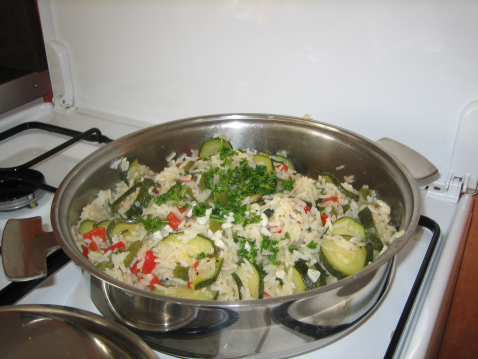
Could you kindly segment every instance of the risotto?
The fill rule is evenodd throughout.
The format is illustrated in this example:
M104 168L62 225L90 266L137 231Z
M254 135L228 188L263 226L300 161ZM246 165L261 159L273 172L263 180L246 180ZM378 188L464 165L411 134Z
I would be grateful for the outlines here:
M114 278L147 291L193 299L230 301L267 298L294 294L326 285L356 273L375 260L395 239L403 234L390 224L390 206L376 198L374 190L365 186L359 189L353 187L353 176L344 177L340 182L332 173L323 173L317 178L311 178L296 172L292 154L259 152L251 149L233 149L226 135L217 134L215 138L206 140L201 147L190 155L172 153L167 159L169 165L157 174L134 158L120 158L111 165L111 170L121 172L121 180L114 188L101 190L95 200L83 208L78 225L72 228L78 248L91 263Z

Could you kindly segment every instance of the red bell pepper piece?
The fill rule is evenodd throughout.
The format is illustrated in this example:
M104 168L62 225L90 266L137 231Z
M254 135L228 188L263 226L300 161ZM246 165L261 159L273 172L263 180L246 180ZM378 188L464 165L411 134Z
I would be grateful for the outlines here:
M193 269L196 269L199 264L199 261L196 261L192 266ZM188 281L188 286L190 289L194 289L191 287L192 283L191 281Z
M157 284L163 286L163 284L162 284L157 276L153 276L153 279L151 280L149 285L151 290L154 290L155 288L155 284Z
M89 245L89 248L93 251L98 251L98 247L97 243L93 240L92 240Z
M338 202L338 198L336 197L328 197L330 198L326 198L322 201L325 202L329 201Z
M170 212L167 217L167 219L169 222L169 226L173 229L177 229L179 226L181 222L173 212Z
M304 208L305 213L309 213L311 210L309 206L307 204Z
M109 247L108 247L104 250L104 254L105 253L111 250L111 251L115 251L113 250L118 249L122 247L125 248L125 244L121 241L119 242L118 242Z
M322 214L321 217L322 224L325 226L327 219L329 218L327 214Z
M152 251L148 251L147 250L146 255L142 269L142 271L144 274L148 274L152 272L156 265L155 259L157 258Z
M82 253L85 258L87 258L89 252L87 247L83 247Z
M280 171L285 172L287 172L289 168L288 167L288 166L284 164L282 165L277 165L274 167L278 168L282 166L282 169L281 167Z
M139 269L137 267L139 262L137 260L131 267L130 265L130 269L131 273L136 274L140 273L139 272Z
M93 237L98 237L102 238L103 242L107 240L106 231L105 227L100 227L95 229L94 229L84 234L83 237L85 239L93 239Z

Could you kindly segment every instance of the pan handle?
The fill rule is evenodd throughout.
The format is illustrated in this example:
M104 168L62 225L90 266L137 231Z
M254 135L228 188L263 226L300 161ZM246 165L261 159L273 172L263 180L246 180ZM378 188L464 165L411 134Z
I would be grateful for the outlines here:
M383 149L404 165L410 172L417 181L430 177L438 173L438 169L427 159L419 153L407 146L394 140L385 137L376 141L377 144Z
M2 238L2 258L3 266L6 278L11 281L20 282L45 277L47 276L47 269L46 256L49 250L61 248L52 232L44 232L42 229L42 217L32 217L34 218L16 219L10 219L6 223Z

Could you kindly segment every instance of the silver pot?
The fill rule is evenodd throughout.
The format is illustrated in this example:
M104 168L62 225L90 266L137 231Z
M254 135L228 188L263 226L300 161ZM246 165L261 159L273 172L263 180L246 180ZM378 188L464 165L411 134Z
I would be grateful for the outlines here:
M223 358L247 357L275 358L303 353L327 344L345 334L369 315L380 301L386 291L393 272L393 258L413 234L419 220L419 198L416 180L404 165L380 146L361 136L343 129L315 121L274 115L236 114L192 118L171 122L141 130L108 144L81 161L64 179L52 201L51 220L54 236L67 255L84 271L93 300L101 312L126 325L155 348L177 356ZM355 175L354 187L359 188L365 184L376 190L379 197L392 207L391 223L399 229L405 229L405 234L394 242L375 262L356 274L321 288L290 296L250 301L232 302L213 302L174 298L139 290L110 277L87 261L77 249L70 228L77 223L83 207L94 199L101 189L112 188L119 179L119 172L110 169L111 163L121 157L136 157L153 170L158 172L167 165L166 157L174 151L179 154L198 148L202 141L219 132L229 135L234 148L249 148L272 153L284 150L289 154L300 173L316 178L322 172L326 171L341 175ZM432 175L435 170L431 167L427 175ZM51 235L39 233L51 240Z

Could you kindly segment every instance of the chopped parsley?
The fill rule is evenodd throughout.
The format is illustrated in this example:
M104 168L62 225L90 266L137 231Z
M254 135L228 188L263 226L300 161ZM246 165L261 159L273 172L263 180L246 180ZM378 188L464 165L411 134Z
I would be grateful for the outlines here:
M255 258L257 254L257 250L252 241L252 239L248 239L240 237L237 238L241 246L241 248L237 251L237 255L241 257L242 258L247 259L250 263L254 263L255 262ZM246 243L249 243L249 250L246 249Z
M178 184L174 186L167 192L162 194L154 199L156 204L159 205L163 204L169 201L173 201L174 206L175 205L179 205L180 200L185 196L186 192L187 189L185 185L181 184Z
M193 209L192 212L193 216L198 217L204 217L207 209L212 208L211 206L203 202L199 202Z
M279 252L279 248L275 246L279 243L279 241L270 239L269 237L265 236L263 236L263 238L261 246L261 254L263 250L266 250L273 253L270 255L268 255L268 258L274 266L279 264L279 262L277 259L277 253Z
M290 245L288 248L289 252L291 252L291 253L295 250L299 251L298 250L298 247L294 245Z
M198 260L206 258L206 254L203 252L201 252L201 254L200 252L196 258Z
M312 240L312 241L307 244L306 247L307 247L311 249L315 249L317 248L317 244L316 242Z
M286 190L291 191L293 188L295 181L294 179L288 179L290 180L286 180L282 183L282 187Z
M165 225L169 224L169 221L165 220L162 219L158 217L152 218L152 214L149 214L143 223L144 227L148 233L152 233L162 229Z
M286 239L290 239L291 238L289 232L285 232L285 237Z

